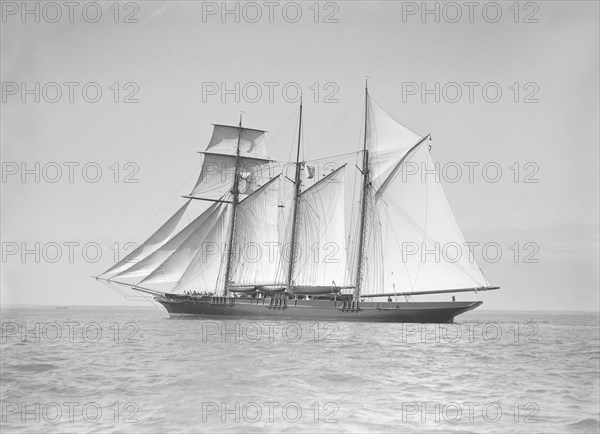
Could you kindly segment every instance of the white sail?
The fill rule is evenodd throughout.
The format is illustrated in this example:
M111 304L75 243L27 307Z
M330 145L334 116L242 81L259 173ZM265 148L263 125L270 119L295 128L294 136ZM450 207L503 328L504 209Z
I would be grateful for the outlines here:
M218 125L214 125L213 134L206 151L215 154L223 154L232 156L236 155L239 140L240 156L249 158L269 160L265 139L265 131L246 128L241 128L234 126Z
M298 251L293 268L293 286L332 286L334 282L338 286L342 286L345 281L346 266L344 192L344 165L301 193L298 204L297 231L297 241Z
M283 175L273 176L275 163L268 156L264 131L216 124L210 142L203 154L201 173L188 201L142 245L99 277L151 294L204 291L220 296L237 287L259 287L263 290L286 288L291 275L291 294L330 294L334 285L348 293L355 289L363 296L487 287L488 283L471 254L437 177L426 139L398 123L377 104L367 97L367 106L365 143L368 166L358 207L353 209L353 219L360 215L362 224L356 222L353 235L346 239L344 179L345 165L318 181L313 167L301 163L302 170L300 184ZM362 263L360 285L357 276L358 262ZM293 233L295 246L290 245ZM210 303L222 303L221 298Z
M254 273L254 279L259 278L265 284L272 283L276 277L276 268L280 266L278 224L281 217L278 210L279 190L272 186L264 188L265 195L252 196L262 185L271 180L270 161L265 143L264 131L220 125L215 125L209 145L203 155L202 169L198 180L191 193L192 197L209 201L190 200L153 235L137 249L99 277L108 278L115 282L160 291L181 291L191 285L199 285L207 290L214 290L223 273L227 249L226 238L229 224L230 206L237 162L238 166L239 215L238 243L248 242L252 239L268 243L273 242L277 249L273 263ZM235 276L241 282L251 281L249 268L240 263ZM187 209L195 209L194 219L185 218ZM197 211L198 203L202 204L202 215ZM260 222L263 226L254 228L255 222ZM239 161L236 155L239 142Z
M218 200L232 190L235 173L236 160L235 156L216 154L205 152L201 172L197 182L192 191L191 196L197 197L205 199ZM240 157L239 184L239 190L242 198L256 190L259 186L269 180L270 174L270 169L268 161L246 157Z
M218 209L218 203L214 203L209 205L205 211L158 249L143 259L118 274L114 275L112 279L118 282L130 284L137 283L148 276L153 272L190 238L193 234L201 228Z
M364 245L362 269L362 281L360 289L360 294L367 294L392 292L392 289L385 286L383 278L384 274L384 241L382 237L380 216L374 201L373 187L366 190L366 207ZM346 280L348 287L356 284L357 278L356 274L357 270L359 241L360 234L358 221L356 221L356 226L353 233L350 238L348 254L349 271ZM358 203L356 209L361 209Z
M189 236L150 274L136 285L144 288L162 291L169 291L177 284L193 261L206 262L209 256L216 256L220 258L223 239L214 239L213 234L216 228L221 226L223 218L226 213L227 206L221 202L212 206L210 210ZM214 286L215 280L210 287Z
M268 285L276 282L280 265L280 250L281 244L279 239L278 224L278 204L281 181L279 176L263 186L253 194L242 201L239 205L237 211L233 244L234 253L230 278L234 285Z
M374 188L378 190L408 151L421 140L420 136L397 122L384 111L378 104L369 99L369 105L367 132L367 147L369 154L370 179Z
M368 295L406 291L423 291L439 289L455 289L488 286L487 282L470 252L438 179L434 176L435 168L429 152L428 143L399 124L395 127L392 119L375 104L370 104L373 109L370 113L369 125L374 132L367 134L372 183L367 193L367 220L365 240L363 279L361 294ZM390 156L389 163L385 161L384 155Z
M230 221L231 205L221 204L219 208L219 218L210 229L202 244L202 248L198 251L183 274L172 289L171 292L181 292L187 290L212 292L218 294L223 294L223 277L226 261L227 246L225 242Z
M104 279L108 279L113 277L138 263L145 258L157 250L162 246L181 230L184 225L189 223L190 219L198 215L198 210L194 207L190 205L191 200L189 200L171 217L153 234L133 251L98 277Z

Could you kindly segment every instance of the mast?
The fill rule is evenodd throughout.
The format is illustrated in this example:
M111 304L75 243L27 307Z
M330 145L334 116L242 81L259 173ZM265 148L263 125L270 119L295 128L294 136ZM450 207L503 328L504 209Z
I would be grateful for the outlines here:
M356 278L356 284L353 296L353 300L357 302L361 292L364 251L364 246L366 231L365 225L367 209L367 196L370 182L369 163L369 157L367 147L368 110L368 83L366 78L365 83L365 126L363 148L363 163L362 172L363 178L360 209L361 208L359 232L359 243Z
M242 128L242 113L240 113L240 119L238 129L238 140L237 145L234 178L232 193L233 195L231 220L229 232L227 259L226 270L224 284L224 295L228 296L228 287L230 279L233 255L233 244L237 209L239 202L239 177L240 155L240 147Z
M301 142L302 120L302 96L300 100L299 124L297 150L296 167L294 185L295 186L294 201L292 218L291 241L291 255L288 268L287 285L287 292L291 294L292 286L292 281L294 268L294 264L296 260L296 256L297 250L295 245L297 236L297 227L298 204L300 196L301 182L301 173L300 150Z

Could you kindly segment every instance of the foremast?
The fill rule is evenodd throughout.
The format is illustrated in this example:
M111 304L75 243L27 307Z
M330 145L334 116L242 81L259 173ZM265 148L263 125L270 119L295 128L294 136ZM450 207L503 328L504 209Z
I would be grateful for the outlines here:
M363 149L362 182L360 210L359 235L359 242L355 286L353 295L353 299L356 303L360 296L363 273L364 247L366 232L367 203L370 184L369 155L367 147L368 111L369 96L368 95L368 84L365 80L365 121Z
M294 195L292 216L291 239L291 247L290 260L288 266L288 273L286 283L286 290L290 295L292 292L292 284L294 269L294 265L296 261L297 250L296 246L297 232L298 202L299 202L301 189L301 168L302 164L300 161L300 152L302 128L302 97L300 101L299 118L299 123L297 149L295 174L294 185Z
M224 280L224 295L227 296L228 294L230 282L233 254L233 246L236 218L237 208L239 204L239 179L240 157L240 146L242 130L242 114L241 112L238 129L238 139L237 143L234 176L234 180L232 188L232 202L231 217L229 229L229 238L227 244L227 253L226 270Z

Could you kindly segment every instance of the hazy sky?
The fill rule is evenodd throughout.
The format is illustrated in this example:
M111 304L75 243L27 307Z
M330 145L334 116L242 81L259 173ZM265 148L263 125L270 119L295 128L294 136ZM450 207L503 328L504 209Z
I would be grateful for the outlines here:
M599 136L599 3L594 1L508 2L479 2L471 12L465 4L426 3L429 10L439 9L439 23L434 13L422 15L422 2L351 2L297 3L303 14L296 20L297 6L277 2L270 18L268 5L228 2L229 9L239 8L239 24L234 13L221 17L222 2L121 2L116 18L114 2L98 2L102 15L85 1L71 11L29 2L26 7L40 12L22 15L22 2L2 2L1 44L2 56L2 303L47 304L132 304L90 278L114 263L115 242L122 257L127 241L140 242L182 204L181 195L189 192L199 171L200 156L195 152L206 148L213 123L236 124L241 110L247 126L269 130L270 151L275 158L289 158L296 119L295 82L303 88L305 103L305 143L308 159L354 151L359 147L364 76L370 75L370 94L394 117L419 134L433 134L433 158L449 170L441 182L468 241L499 244L503 254L496 262L475 253L488 280L502 290L478 295L487 309L566 310L597 310L599 301L598 258ZM351 106L345 119L323 144L322 139ZM233 93L221 95L222 83L232 90L239 83L238 103ZM97 245L101 245L101 259L94 263ZM92 104L98 87L103 94ZM462 167L459 180L453 170ZM469 182L469 165L475 169Z

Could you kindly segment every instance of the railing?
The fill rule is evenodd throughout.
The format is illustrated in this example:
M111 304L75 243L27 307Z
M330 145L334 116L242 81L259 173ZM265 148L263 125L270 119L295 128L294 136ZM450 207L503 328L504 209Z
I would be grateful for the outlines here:
M337 308L343 312L346 312L355 313L360 311L359 302L357 301L344 301L341 307Z
M271 297L268 307L270 309L286 309L287 307L287 298L283 297Z
M235 303L235 297L211 297L210 305L218 305L227 306L225 305L233 306Z

